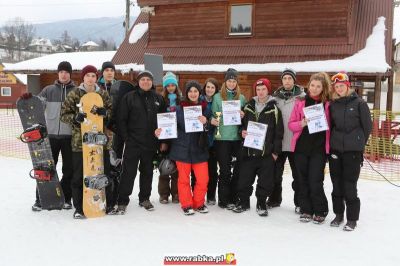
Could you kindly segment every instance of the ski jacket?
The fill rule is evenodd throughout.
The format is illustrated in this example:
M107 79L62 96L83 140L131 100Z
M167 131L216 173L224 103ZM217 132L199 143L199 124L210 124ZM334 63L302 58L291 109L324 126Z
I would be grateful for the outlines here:
M303 110L304 107L306 102L305 99L297 99L290 117L288 125L289 129L294 133L291 143L291 151L294 152L295 150L296 144L303 130L303 127L301 126L301 122L305 116ZM329 128L326 132L325 143L325 150L326 154L329 154L330 147L329 143L331 132ZM328 127L330 128L330 123L329 102L326 102L324 105L326 120L327 118Z
M72 132L71 126L69 124L65 123L60 120L61 112L61 107L67 95L75 86L74 82L72 80L67 84L63 84L56 80L54 84L46 86L37 96L44 102L45 106L45 115L47 131L50 138L64 139L65 138L71 138Z
M87 92L85 88L82 83L79 87L75 88L69 92L62 106L61 111L61 121L68 124L72 127L72 138L71 143L73 152L82 152L82 146L81 125L74 120L79 111L79 107L77 106L80 102L80 100ZM107 92L100 89L96 84L96 88L95 92L99 94L102 98L104 107L107 111L107 115L104 119L104 126L110 118L111 114L112 107L111 100ZM109 140L106 146L108 149L110 140Z
M286 152L291 151L291 143L293 136L293 132L289 130L288 125L289 119L293 109L296 100L300 97L305 97L304 89L296 84L291 91L288 91L283 87L278 88L273 94L273 96L276 100L278 108L282 111L282 117L284 128L284 132L282 144L282 151Z
M369 108L366 102L357 95L354 91L351 95L334 100L330 103L330 114L332 126L331 131L332 131L331 136L330 145L332 151L342 152L355 151L364 151L364 149L372 129L372 122Z
M222 99L220 93L218 93L213 96L212 107L212 111L215 118L215 112L221 112L220 123L219 130L222 138L216 139L213 141L226 140L231 141L240 140L240 137L238 133L239 129L239 125L231 125L225 126L223 125L222 106ZM243 108L246 102L246 101L245 97L241 94L239 98L239 99L241 103L241 108ZM235 99L233 94L228 92L227 96L227 100L231 100Z
M270 156L272 152L277 155L281 153L282 149L282 140L284 132L284 129L281 112L277 106L275 98L270 96L265 106L261 112L256 112L256 102L257 96L252 99L245 105L244 110L245 115L242 120L243 129L247 129L248 122L251 121L265 124L268 126L264 144L263 150L254 149L252 148L244 147L242 142L242 152L243 156L251 157L252 156L265 157Z
M180 106L177 106L176 115L177 113L177 122L178 138L172 140L171 145L171 149L169 155L169 157L171 160L194 164L208 161L209 154L208 151L208 140L207 131L199 132L185 133L185 127L184 114L183 107L193 105L183 101ZM212 113L207 112L207 102L203 101L196 105L202 105L203 114L205 117L210 118ZM209 124L207 121L205 128L208 128Z
M154 133L157 128L157 113L161 113L166 112L166 107L165 102L162 96L156 93L155 89L151 89L150 91L145 91L137 86L134 91L127 93L121 100L117 116L117 132L125 142L126 146L136 148L147 151L156 151L158 148L158 140Z

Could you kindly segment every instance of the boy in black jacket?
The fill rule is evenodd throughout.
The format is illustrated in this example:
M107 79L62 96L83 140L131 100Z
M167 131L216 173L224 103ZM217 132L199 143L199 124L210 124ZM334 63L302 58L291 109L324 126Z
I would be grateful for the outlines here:
M257 202L257 213L261 216L267 216L268 214L266 202L267 198L271 195L274 184L274 177L275 161L282 149L282 140L284 131L281 113L277 106L274 98L270 95L272 91L270 81L265 78L258 80L253 86L256 92L256 96L245 105L244 110L244 117L242 123L244 130L242 130L242 137L246 139L247 133L247 126L249 121L267 124L267 130L263 150L259 150L242 146L242 164L240 170L238 184L238 192L239 202L232 211L239 213L249 210L250 206L250 197L253 190L252 186L255 180L256 174L258 177L256 192Z

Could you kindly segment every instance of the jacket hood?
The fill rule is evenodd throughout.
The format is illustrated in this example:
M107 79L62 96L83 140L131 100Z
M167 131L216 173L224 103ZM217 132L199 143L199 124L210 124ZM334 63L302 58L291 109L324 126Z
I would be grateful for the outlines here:
M84 87L84 83L82 83L79 85L79 89L84 91L87 92L86 88ZM100 91L100 87L96 84L95 85L95 91L98 92Z
M287 100L288 99L291 97L295 97L300 95L303 94L304 90L304 88L300 86L295 84L292 90L286 90L283 86L278 88L272 95L272 96Z

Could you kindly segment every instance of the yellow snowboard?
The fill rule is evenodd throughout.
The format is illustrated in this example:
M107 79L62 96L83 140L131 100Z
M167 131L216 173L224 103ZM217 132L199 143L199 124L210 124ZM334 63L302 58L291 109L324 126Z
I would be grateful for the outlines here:
M103 133L103 117L95 114L91 113L93 106L103 107L103 101L100 95L94 92L89 92L82 97L80 103L80 111L86 113L87 116L81 126L82 139L86 132ZM83 179L88 176L95 176L104 173L103 152L103 145L89 144L82 143L83 161ZM98 190L86 187L85 182L83 182L83 212L87 218L91 218L104 216L106 211L106 198L105 189Z

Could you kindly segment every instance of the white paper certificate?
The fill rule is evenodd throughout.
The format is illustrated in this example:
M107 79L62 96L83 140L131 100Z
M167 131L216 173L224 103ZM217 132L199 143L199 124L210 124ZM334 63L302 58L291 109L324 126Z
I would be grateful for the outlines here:
M184 108L185 132L187 133L196 132L202 132L203 130L203 124L199 121L198 117L203 115L202 114L202 110L201 106L189 106Z
M303 110L305 117L308 121L308 124L307 124L310 135L311 134L319 132L328 130L328 126L327 121L324 110L324 107L322 103L314 105L311 106L305 107L304 106Z
M268 125L251 121L248 122L247 131L247 135L244 141L244 146L247 147L256 149L261 150L263 150Z
M241 107L240 100L233 100L231 101L222 101L222 106L223 124L224 126L233 125L241 125L241 120L240 113Z
M160 134L159 139L170 139L177 138L177 123L176 112L170 112L166 113L158 113L157 116L157 120L158 128L162 129Z

